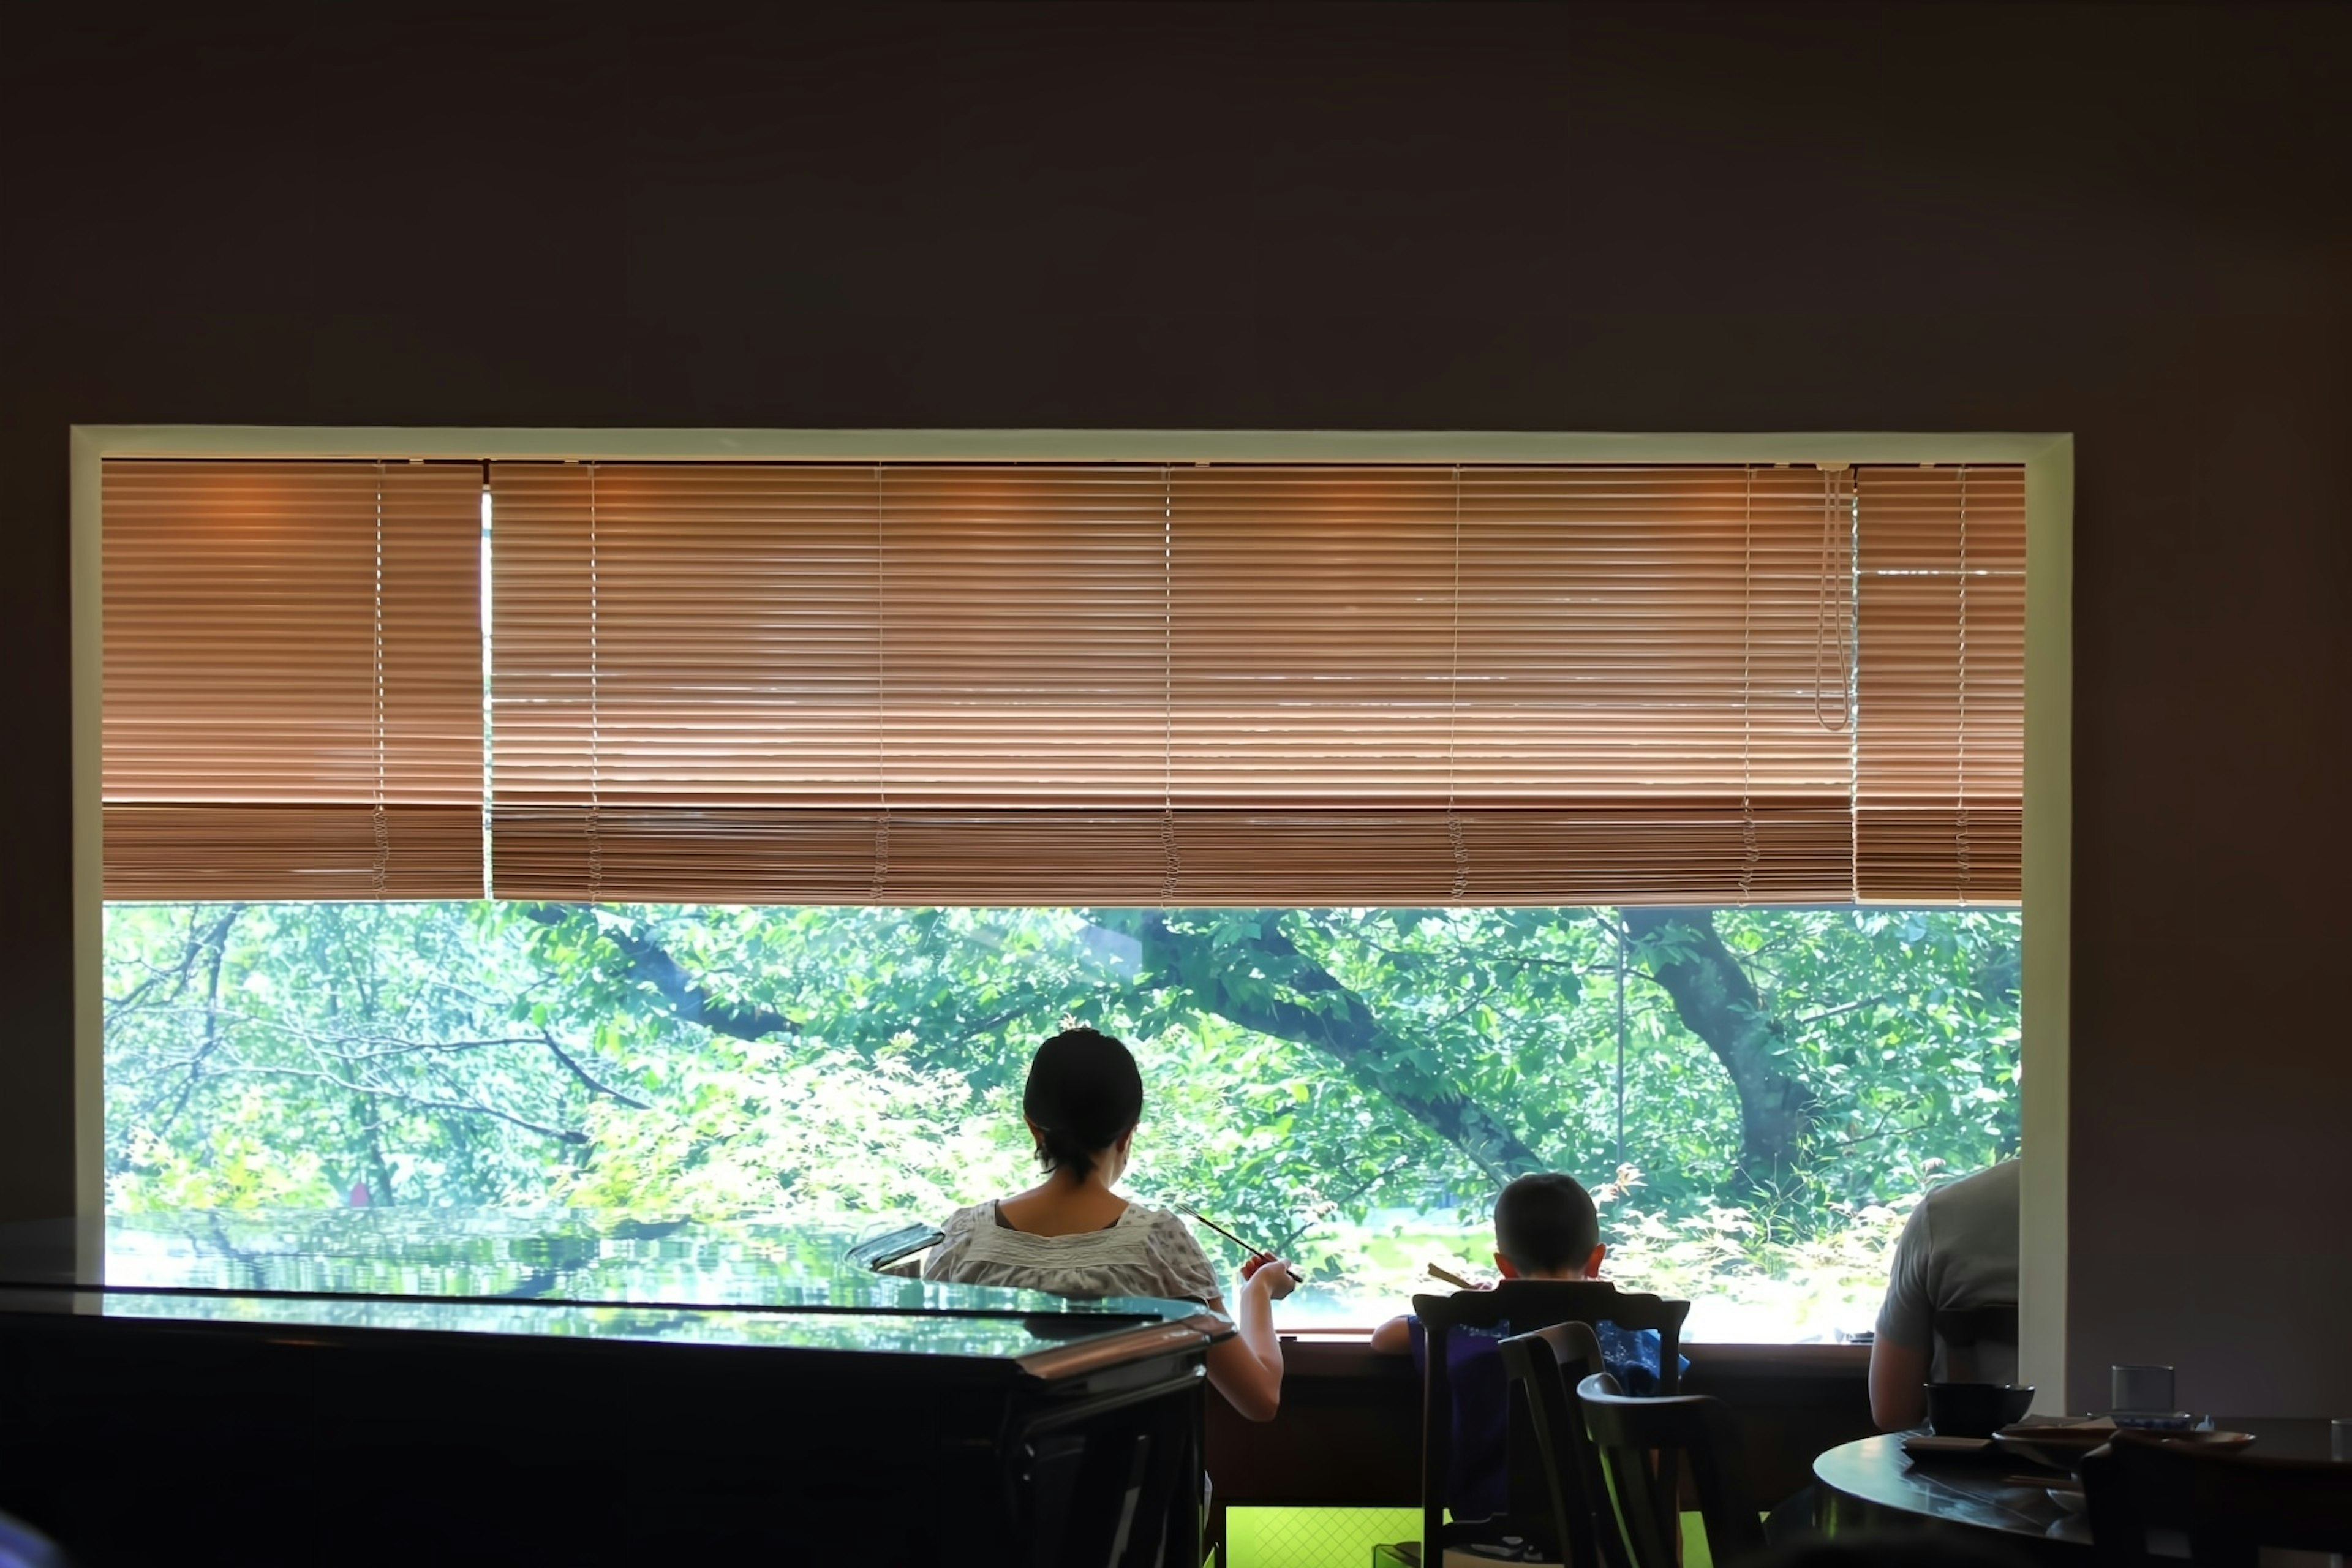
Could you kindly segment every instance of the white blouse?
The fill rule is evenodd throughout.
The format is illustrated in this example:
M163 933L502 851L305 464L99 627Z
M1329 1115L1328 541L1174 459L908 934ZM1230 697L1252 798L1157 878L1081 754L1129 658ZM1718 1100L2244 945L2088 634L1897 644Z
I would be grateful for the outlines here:
M1222 1296L1216 1272L1190 1230L1176 1215L1131 1203L1108 1228L1045 1237L1000 1224L994 1201L959 1209L946 1221L944 1238L933 1247L921 1269L925 1279L1034 1289L1067 1297L1139 1296L1207 1302Z

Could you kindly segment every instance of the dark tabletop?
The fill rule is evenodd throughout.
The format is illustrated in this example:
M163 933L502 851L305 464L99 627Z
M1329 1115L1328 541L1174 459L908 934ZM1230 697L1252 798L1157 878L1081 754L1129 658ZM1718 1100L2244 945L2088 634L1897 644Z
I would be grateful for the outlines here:
M1887 1434L1844 1444L1819 1455L1812 1468L1831 1512L1855 1504L1865 1520L1873 1510L2088 1547L2090 1536L2084 1521L2052 1500L2045 1487L2019 1482L2036 1468L2011 1457L1913 1459L1901 1451L1906 1434ZM2255 1435L2251 1453L2287 1458L2323 1459L2329 1458L2329 1422L2318 1417L2215 1417L2216 1426Z
M1061 1345L1198 1319L1193 1303L1123 1297L1080 1302L1034 1292L941 1284L869 1271L845 1257L861 1231L836 1224L641 1221L593 1213L381 1208L243 1212L199 1211L0 1225L0 1311L64 1311L106 1317L730 1344L993 1359L1022 1358Z

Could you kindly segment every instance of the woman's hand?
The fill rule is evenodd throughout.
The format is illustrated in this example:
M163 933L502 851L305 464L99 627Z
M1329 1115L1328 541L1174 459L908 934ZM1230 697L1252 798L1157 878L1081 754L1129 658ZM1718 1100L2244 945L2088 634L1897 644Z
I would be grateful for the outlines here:
M1288 1263L1269 1254L1260 1254L1252 1258L1244 1267L1243 1275L1244 1289L1256 1288L1265 1291L1270 1300L1280 1300L1287 1297L1299 1284L1298 1277Z

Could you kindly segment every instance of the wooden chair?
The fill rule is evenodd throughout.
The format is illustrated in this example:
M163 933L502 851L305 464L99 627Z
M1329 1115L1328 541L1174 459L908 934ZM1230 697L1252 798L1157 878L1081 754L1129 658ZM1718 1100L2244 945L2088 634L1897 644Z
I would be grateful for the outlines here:
M1580 1322L1568 1322L1506 1339L1500 1348L1507 1372L1526 1400L1551 1504L1554 1538L1566 1544L1569 1563L1606 1568L1633 1568L1610 1499L1598 1449L1592 1444L1572 1390L1586 1377L1605 1373L1600 1343L1591 1328Z
M1446 1348L1453 1331L1464 1327L1523 1332L1574 1321L1591 1326L1607 1321L1626 1331L1656 1330L1661 1337L1661 1388L1670 1393L1679 1386L1679 1332L1690 1303L1621 1290L1608 1281L1511 1279L1488 1289L1414 1296L1413 1307L1426 1331L1426 1359L1423 1400L1422 1560L1429 1568L1442 1568L1444 1510L1453 1454L1454 1395ZM1541 1540L1553 1548L1549 1487L1523 1398L1513 1398L1507 1418L1510 1436L1509 1532Z
M2139 1565L2179 1560L2151 1552L2150 1531L2186 1536L2192 1562L2229 1568L2253 1568L2264 1549L2352 1554L2352 1465L2216 1453L2150 1435L2126 1432L2084 1458L2082 1469L2095 1552L2104 1564Z
M68 1568L68 1561L62 1550L46 1536L4 1513L0 1513L0 1568Z
M1742 1445L1736 1417L1720 1401L1704 1395L1625 1396L1613 1378L1602 1373L1584 1378L1576 1391L1587 1428L1615 1484L1618 1514L1634 1568L1676 1568L1679 1561L1676 1459L1688 1463L1712 1559L1725 1566L1766 1547L1760 1521L1746 1481Z

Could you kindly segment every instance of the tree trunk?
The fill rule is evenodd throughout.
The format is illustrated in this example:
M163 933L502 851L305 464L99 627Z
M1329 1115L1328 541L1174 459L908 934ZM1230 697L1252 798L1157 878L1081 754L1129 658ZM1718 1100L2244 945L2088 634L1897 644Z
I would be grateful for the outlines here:
M1711 910L1631 907L1622 910L1623 923L1653 976L1673 999L1682 1023L1706 1044L1727 1070L1739 1100L1742 1136L1738 1173L1750 1187L1774 1188L1802 1163L1804 1142L1818 1119L1818 1101L1809 1086L1780 1065L1786 1044L1783 1024L1765 1012L1754 986L1715 928Z

